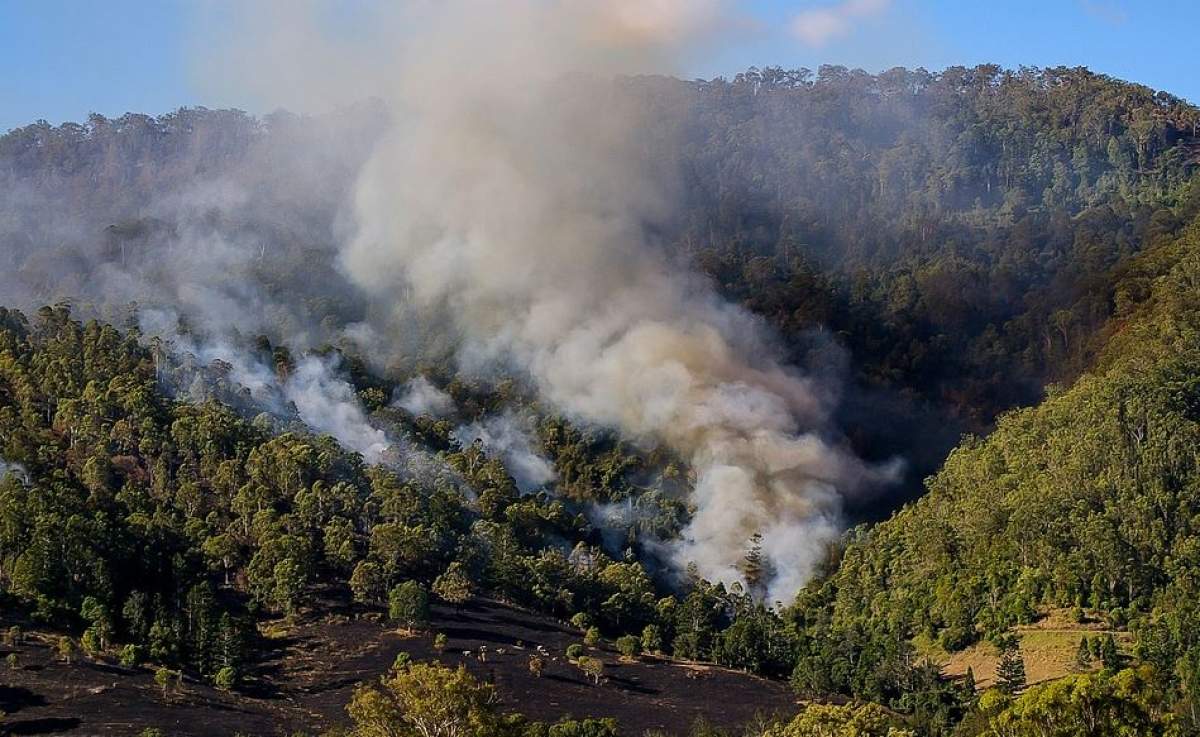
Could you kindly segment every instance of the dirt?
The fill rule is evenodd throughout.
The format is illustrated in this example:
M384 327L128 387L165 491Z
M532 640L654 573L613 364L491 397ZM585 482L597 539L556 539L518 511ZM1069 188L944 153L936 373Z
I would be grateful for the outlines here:
M152 668L126 669L109 661L78 658L69 664L58 661L47 637L31 634L20 646L0 648L0 655L16 652L19 665L15 670L0 661L0 709L8 714L3 723L11 734L134 735L153 725L168 735L282 735L300 731L315 733L347 721L344 709L356 685L385 674L401 651L418 660L438 659L450 665L465 664L478 678L495 683L505 709L550 722L565 717L615 717L629 736L656 729L680 735L699 718L722 727L737 727L760 715L794 713L797 707L787 685L708 665L645 657L626 662L608 648L590 649L588 654L605 662L604 682L597 686L563 656L567 646L582 641L580 632L558 622L495 601L479 600L459 608L434 607L432 632L417 634L398 632L375 614L344 606L329 606L290 625L281 621L263 623L267 655L254 667L250 684L239 693L226 693L187 678L179 692L166 693L154 682ZM528 662L539 646L547 653L540 678L529 671ZM433 650L433 630L447 635L447 646L441 654Z

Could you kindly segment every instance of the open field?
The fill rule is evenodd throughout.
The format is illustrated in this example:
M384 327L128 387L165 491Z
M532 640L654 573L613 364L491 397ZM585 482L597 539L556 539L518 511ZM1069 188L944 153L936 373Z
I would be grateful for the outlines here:
M1025 664L1027 681L1030 685L1063 677L1077 671L1076 656L1082 638L1112 634L1122 649L1128 647L1131 637L1127 632L1106 629L1102 624L1095 622L1078 623L1071 620L1063 610L1052 610L1035 623L1015 628L1021 654ZM956 653L948 653L931 643L918 643L919 652L942 666L943 674L954 677L964 676L969 669L973 674L978 688L983 689L994 685L996 669L1001 655L999 648L984 640Z

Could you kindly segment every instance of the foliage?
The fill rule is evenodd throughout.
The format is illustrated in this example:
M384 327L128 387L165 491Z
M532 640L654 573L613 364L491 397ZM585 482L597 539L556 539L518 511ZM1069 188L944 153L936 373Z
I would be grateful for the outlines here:
M354 724L355 737L398 737L410 735L425 737L494 737L498 732L501 721L497 711L497 700L493 687L478 682L462 667L452 669L436 664L417 663L395 671L376 685L363 685L356 690L347 710Z
M406 581L393 588L389 595L388 606L389 618L404 627L410 629L425 627L429 621L429 607L428 594L419 581Z
M913 733L902 728L902 722L897 716L874 704L836 706L832 705L810 704L793 721L784 726L768 730L763 737L914 737Z

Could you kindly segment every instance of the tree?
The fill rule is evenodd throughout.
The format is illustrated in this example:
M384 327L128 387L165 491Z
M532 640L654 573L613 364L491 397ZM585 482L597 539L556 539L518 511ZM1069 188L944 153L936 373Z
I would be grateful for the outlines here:
M433 592L440 598L450 604L461 605L470 599L473 587L464 567L459 561L453 561L444 572L435 579L433 586Z
M428 594L423 586L419 582L409 580L393 588L389 594L389 618L410 630L428 626L430 613L429 608Z
M1092 659L1091 649L1089 645L1088 638L1085 636L1080 639L1076 652L1075 663L1075 668L1080 671L1085 671L1091 668L1093 657Z
M56 650L58 656L61 661L67 664L71 663L74 657L76 650L75 642L70 638L66 636L61 636L57 639Z
M359 562L354 568L349 583L355 601L365 604L376 604L381 600L384 589L384 579L382 571L376 563L364 560Z
M879 705L869 703L860 705L834 705L810 704L791 722L780 730L768 732L773 737L915 737L914 733L902 728L902 722L898 717Z
M133 668L138 666L144 659L145 654L142 646L131 644L126 644L121 650L119 654L119 661L121 665L127 668Z
M155 671L154 678L155 683L160 687L164 699L169 698L170 693L177 681L175 672L165 667L160 667Z
M1174 733L1165 729L1170 716L1163 717L1163 692L1149 668L1117 672L1103 671L1098 673L1078 674L1031 687L990 720L990 730L984 734L988 737L1039 737L1044 734L1059 737L1084 737L1118 735L1145 737Z
M769 575L766 558L763 553L762 546L762 533L756 532L751 538L749 548L742 562L741 571L746 583L747 591L756 596L760 596L765 593L764 588Z
M1112 633L1107 633L1101 640L1099 649L1100 653L1099 658L1104 668L1111 670L1116 670L1121 667L1123 660Z
M1025 688L1026 682L1025 664L1019 650L1019 646L1016 638L1010 638L1005 644L996 672L996 680L997 688L1010 695L1018 694Z
M497 697L492 686L479 683L461 666L451 669L436 663L418 663L397 671L381 680L377 686L364 685L356 689L347 710L353 722L356 737L404 737L413 734L423 737L493 737L500 732L501 721L497 713Z
M656 625L651 624L646 626L643 630L641 640L641 645L642 651L652 654L656 654L662 652L663 640L660 628Z
M641 639L632 635L625 635L616 640L616 647L624 658L631 659L638 655L641 649Z
M619 737L620 734L616 720L610 719L585 719L581 721L566 720L550 725L546 733L547 737Z
M598 686L603 678L604 668L604 662L598 658L587 656L580 656L575 661L576 666L587 676L592 679L593 683Z

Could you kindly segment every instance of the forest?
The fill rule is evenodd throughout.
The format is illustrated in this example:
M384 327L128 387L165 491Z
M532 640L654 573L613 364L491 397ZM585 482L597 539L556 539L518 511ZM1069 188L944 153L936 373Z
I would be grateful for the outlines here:
M53 634L56 653L251 695L268 642L265 621L304 621L336 600L439 642L429 609L487 598L568 624L580 634L561 656L602 688L605 653L710 664L788 684L798 706L736 732L679 722L674 734L762 737L1200 735L1200 109L1166 93L1076 68L1007 70L987 65L943 70L751 69L728 80L622 77L615 88L648 111L644 155L676 173L681 208L644 226L649 243L763 324L787 361L837 389L826 438L870 461L904 460L895 481L845 499L846 526L793 600L769 601L775 557L761 534L746 538L737 583L707 580L694 565L676 571L669 551L695 518L693 461L667 442L625 435L555 406L518 369L474 376L453 359L459 339L439 315L404 313L402 334L381 354L376 329L393 316L392 300L359 289L339 267L340 203L389 123L388 111L372 102L322 117L190 109L56 126L39 121L0 138L0 369L0 608L10 646L34 631ZM643 735L640 725L590 717L544 724L501 706L498 686L461 667L405 658L356 689L332 735ZM1050 624L1072 636L1070 663L1043 677L1033 661ZM949 666L988 652L989 675Z

